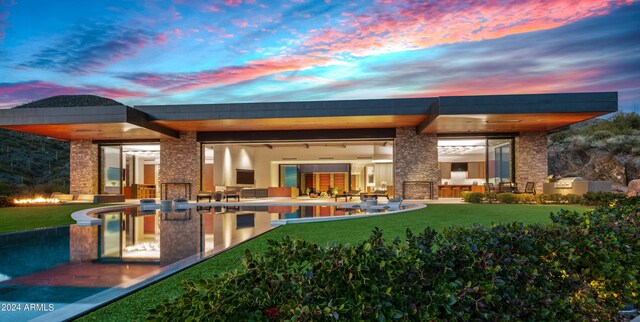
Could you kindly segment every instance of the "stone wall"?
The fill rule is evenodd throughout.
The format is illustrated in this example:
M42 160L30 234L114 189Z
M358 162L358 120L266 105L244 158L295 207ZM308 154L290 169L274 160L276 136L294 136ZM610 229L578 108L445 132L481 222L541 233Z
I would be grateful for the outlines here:
M71 263L89 262L98 258L97 249L98 251L98 226L79 226L75 224L70 225L70 230L69 234L70 238L70 248L69 259Z
M437 135L433 134L425 135L416 133L415 127L408 127L406 128L397 128L394 143L394 187L395 197L403 197L407 199L424 199L428 198L428 189L423 185L413 185L407 186L407 191L404 191L403 184L406 181L430 181L434 182L434 197L437 198L438 164Z
M89 140L70 141L70 194L98 194L98 147Z
M160 234L160 264L165 265L170 264L188 257L199 253L201 244L201 240L200 217L194 209L188 209L190 215L186 214L171 213L165 214L160 214L163 218L160 222L159 226ZM178 219L187 219L185 220L176 220Z
M199 190L200 172L200 147L196 139L196 132L180 132L180 139L168 138L160 139L160 156L159 183L174 182L186 182L191 183L191 194L188 199L195 199ZM167 189L168 195L167 199L182 198L186 197L182 186L170 185ZM161 191L160 198L164 199L165 191Z
M536 193L542 193L543 183L547 181L548 171L547 146L547 134L544 132L521 132L515 141L515 150L516 162L515 167L516 171L515 178L520 190L524 190L527 182L532 181L536 183Z

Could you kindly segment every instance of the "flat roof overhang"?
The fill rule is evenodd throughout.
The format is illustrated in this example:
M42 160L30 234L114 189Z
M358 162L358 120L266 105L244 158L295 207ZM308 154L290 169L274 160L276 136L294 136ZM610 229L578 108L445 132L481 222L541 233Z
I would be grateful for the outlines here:
M417 127L417 132L423 134L457 134L480 133L511 133L524 132L553 131L581 121L618 111L618 103L617 92L602 92L600 93L577 93L514 95L468 96L448 97L440 97L437 103L431 105L430 116Z
M178 131L216 132L237 131L326 130L380 128L415 127L425 120L432 104L437 101L437 98L410 98L406 99L382 99L360 100L259 103L217 104L136 106L136 108L148 114L153 119L153 123Z
M178 133L170 129L165 128L160 125L149 122L148 116L144 113L128 106L99 106L95 107L33 108L0 110L0 128L42 135L64 140L133 140L156 139L167 137L179 137Z

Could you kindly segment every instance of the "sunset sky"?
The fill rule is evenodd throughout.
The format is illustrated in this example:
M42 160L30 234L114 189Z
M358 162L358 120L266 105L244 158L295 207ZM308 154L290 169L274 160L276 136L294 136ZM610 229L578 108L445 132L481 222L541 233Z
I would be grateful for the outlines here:
M202 1L198 0L140 1L0 0L0 109L55 95L68 94L93 94L112 98L129 105L349 99L366 98L426 97L454 95L601 91L618 91L621 109L640 110L640 1L579 1L443 1L375 0L371 1L303 0L274 1L252 0Z

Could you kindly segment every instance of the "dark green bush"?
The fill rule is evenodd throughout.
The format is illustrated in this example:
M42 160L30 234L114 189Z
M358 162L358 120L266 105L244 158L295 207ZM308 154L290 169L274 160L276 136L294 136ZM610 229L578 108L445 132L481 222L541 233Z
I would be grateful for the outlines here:
M12 207L13 205L13 198L8 196L0 196L0 208L5 207Z
M480 203L484 200L485 194L480 192L464 192L463 191L462 196L463 201L471 203Z
M611 203L618 202L622 200L627 198L627 195L622 193L604 192L588 192L583 195L581 200L581 204L590 206L594 206L599 207L597 206L605 207L611 204Z
M507 204L511 204L518 203L518 198L516 194L510 193L501 193L497 194L497 199L500 203Z
M498 201L497 197L497 193L495 192L485 192L484 196L486 201L490 203L493 203Z
M321 246L298 240L269 241L269 249L262 256L246 252L243 261L244 269L197 282L184 281L185 292L176 299L158 306L150 312L149 320L170 321L191 319L195 321L250 320L258 321L281 320L301 321L320 320L507 321L620 321L618 311L627 303L640 304L640 218L637 206L618 205L583 214L562 211L552 216L552 225L526 225L515 223L490 227L448 228L439 236L429 227L417 237L407 230L406 241L385 242L377 228L369 239L356 246L342 245Z
M580 204L582 201L582 197L581 195L573 194L566 194L568 195L563 195L562 198L566 203L571 204Z

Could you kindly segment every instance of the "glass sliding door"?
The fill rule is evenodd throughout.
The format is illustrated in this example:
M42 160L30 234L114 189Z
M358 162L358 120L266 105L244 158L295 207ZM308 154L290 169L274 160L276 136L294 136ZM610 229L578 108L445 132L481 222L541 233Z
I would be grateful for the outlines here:
M122 194L122 153L121 146L101 146L100 149L100 193L105 194Z
M503 182L509 182L513 181L513 162L512 158L513 154L513 139L487 139L487 160L488 182L496 184Z

